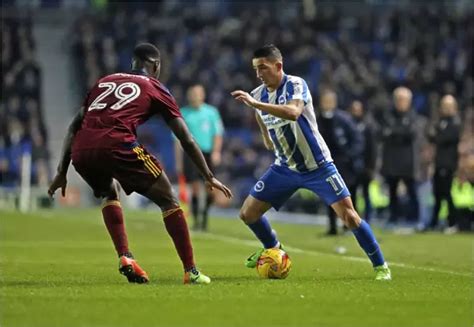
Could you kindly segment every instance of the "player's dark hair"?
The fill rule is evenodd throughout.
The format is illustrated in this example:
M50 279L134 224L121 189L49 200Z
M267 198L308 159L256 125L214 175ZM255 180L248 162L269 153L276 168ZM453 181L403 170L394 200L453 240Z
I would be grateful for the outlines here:
M280 51L275 45L271 44L268 44L254 51L253 58L267 58L273 60L282 60L282 55Z
M151 62L153 63L157 61L160 61L160 53L157 47L149 43L141 43L136 46L133 53L133 57L138 60Z

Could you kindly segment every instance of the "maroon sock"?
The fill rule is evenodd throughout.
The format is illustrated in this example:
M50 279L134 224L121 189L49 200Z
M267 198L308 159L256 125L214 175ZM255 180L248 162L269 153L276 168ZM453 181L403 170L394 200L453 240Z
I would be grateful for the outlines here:
M163 216L166 229L173 241L176 249L181 260L183 264L185 271L189 270L194 267L193 251L190 238L189 232L183 211L179 208L176 208L163 212Z
M126 234L123 216L122 209L119 201L107 201L104 205L102 209L103 218L108 231L113 241L116 250L118 255L129 252L127 234Z

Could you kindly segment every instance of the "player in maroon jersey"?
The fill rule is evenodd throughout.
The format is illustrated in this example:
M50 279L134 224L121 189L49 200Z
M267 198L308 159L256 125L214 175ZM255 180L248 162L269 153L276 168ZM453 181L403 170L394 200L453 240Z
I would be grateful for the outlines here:
M129 249L122 211L119 200L118 182L127 194L134 192L144 195L159 206L162 210L165 226L174 243L185 270L184 283L209 284L210 278L196 270L189 233L185 218L166 175L157 159L138 143L136 137L136 128L155 114L161 115L180 142L183 148L195 163L210 189L216 188L230 198L233 193L213 176L206 163L202 154L188 130L173 96L158 80L160 69L160 51L152 44L144 43L136 46L134 50L131 74L119 73L106 76L100 79L88 94L81 108L71 123L64 141L61 158L56 175L49 188L48 192L51 197L60 187L64 197L67 183L66 174L71 160L76 170L93 190L95 196L103 199L102 215L119 257L119 271L126 276L129 282L142 283L148 282L148 275L135 261Z

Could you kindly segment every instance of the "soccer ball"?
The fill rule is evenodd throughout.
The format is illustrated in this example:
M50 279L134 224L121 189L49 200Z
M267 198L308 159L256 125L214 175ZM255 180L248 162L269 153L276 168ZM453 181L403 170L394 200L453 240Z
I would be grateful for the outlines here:
M261 255L258 260L256 268L258 273L260 277L268 279L284 279L288 276L291 266L291 261L287 253L280 249L274 248L266 249Z

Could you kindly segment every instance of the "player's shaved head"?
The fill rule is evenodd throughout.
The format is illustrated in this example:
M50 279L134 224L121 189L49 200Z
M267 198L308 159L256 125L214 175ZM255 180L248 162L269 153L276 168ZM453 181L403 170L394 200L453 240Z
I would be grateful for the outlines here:
M137 59L143 61L147 61L153 63L160 60L160 53L157 47L149 43L141 43L136 46L133 53L134 59Z
M282 55L280 51L276 46L272 44L268 44L254 51L253 59L254 58L266 58L270 60L278 61L282 61L283 59Z
M142 70L148 75L158 78L160 73L161 64L160 53L157 47L152 44L148 43L140 43L134 48L133 54L132 69L137 70Z

